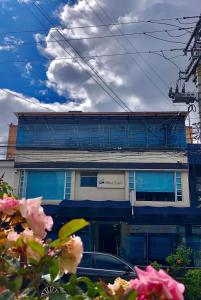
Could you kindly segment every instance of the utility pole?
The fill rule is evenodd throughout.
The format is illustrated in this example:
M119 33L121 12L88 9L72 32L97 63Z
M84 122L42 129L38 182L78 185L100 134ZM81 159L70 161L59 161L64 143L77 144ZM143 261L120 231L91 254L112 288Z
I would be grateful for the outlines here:
M199 125L200 129L200 134L201 132L201 65L200 63L197 67L197 85L198 97L198 101L199 115L199 119L200 125L199 123L200 127Z
M173 103L183 103L188 104L192 107L194 102L198 102L199 116L199 137L201 133L201 14L199 19L195 26L195 27L184 49L184 55L190 53L190 57L189 62L184 72L179 72L179 78L177 82L175 90L171 87L169 91L169 97L172 99ZM193 82L196 83L198 92L197 95L193 93L187 92L185 90L185 83L188 82L191 77L193 77ZM183 81L182 91L179 90L178 82L180 82Z

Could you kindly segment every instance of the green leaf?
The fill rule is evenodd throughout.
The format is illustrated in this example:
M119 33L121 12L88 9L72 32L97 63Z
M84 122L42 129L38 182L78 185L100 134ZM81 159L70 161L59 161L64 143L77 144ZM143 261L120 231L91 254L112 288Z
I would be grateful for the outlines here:
M0 294L0 300L13 300L15 296L14 293L8 290L5 291Z
M16 291L19 291L22 286L23 282L23 277L22 276L18 276L15 280L14 283L15 281L15 287Z
M39 243L35 241L29 241L28 244L29 247L30 245L30 248L40 255L42 258L45 254L45 250L43 246Z
M48 245L51 247L55 247L55 248L61 245L61 240L57 239L53 241Z
M60 240L64 240L71 235L81 229L90 224L85 220L83 219L75 219L67 223L63 226L61 228L59 231L59 238Z
M77 279L78 283L84 283L86 285L87 289L87 293L89 297L93 299L97 294L97 290L95 284L87 277L78 277Z
M58 259L53 259L50 264L49 270L51 279L51 281L54 281L57 276L59 272L59 264Z

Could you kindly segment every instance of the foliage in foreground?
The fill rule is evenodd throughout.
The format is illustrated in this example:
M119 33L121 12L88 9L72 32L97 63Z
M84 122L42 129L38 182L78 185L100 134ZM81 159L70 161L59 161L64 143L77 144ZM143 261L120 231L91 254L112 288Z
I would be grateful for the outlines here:
M41 285L44 274L50 274L50 285L58 292L49 296L49 299L58 300L56 299L80 300L84 299L109 300L132 300L183 300L184 286L176 281L162 270L156 271L153 267L149 266L144 271L136 267L137 278L128 282L118 277L113 284L106 284L102 282L94 283L88 278L84 277L77 278L76 275L72 275L65 284L56 278L62 278L63 274L76 273L76 269L82 259L83 248L81 239L73 234L89 224L83 219L75 219L62 226L58 233L58 238L54 241L50 241L46 240L47 232L51 230L53 225L53 221L51 217L46 215L41 205L41 198L17 200L13 195L3 194L0 200L0 300L10 300L15 299L34 300L41 299ZM0 185L0 191L11 191L9 187L1 180Z

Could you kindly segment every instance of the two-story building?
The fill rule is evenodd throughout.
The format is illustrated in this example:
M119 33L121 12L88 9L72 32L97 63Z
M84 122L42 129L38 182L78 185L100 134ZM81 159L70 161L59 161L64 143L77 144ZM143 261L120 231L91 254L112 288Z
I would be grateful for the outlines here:
M171 253L180 242L185 242L189 234L189 228L192 224L194 217L190 206L188 176L188 162L186 148L185 119L186 112L169 112L129 113L121 112L91 113L77 112L55 113L16 113L18 121L15 167L19 175L19 196L29 198L43 196L43 203L46 210L55 216L55 231L63 223L72 218L83 217L90 221L90 226L81 232L85 245L85 249L108 252L120 255L134 263L143 264L155 260L163 262L166 256Z

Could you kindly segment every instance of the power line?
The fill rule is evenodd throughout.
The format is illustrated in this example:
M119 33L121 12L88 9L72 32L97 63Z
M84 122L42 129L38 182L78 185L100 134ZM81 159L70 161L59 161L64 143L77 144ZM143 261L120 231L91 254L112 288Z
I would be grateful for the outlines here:
M17 94L7 90L3 89L2 90L3 92L9 95L15 96L15 97L23 100L24 101L28 102L37 106L41 108L46 109L53 112L55 111L38 103L31 101L31 100L21 96Z
M77 26L72 26L56 28L52 28L52 30L61 30L68 29L70 30L75 29L79 29L100 27L117 26L122 25L137 24L141 23L156 24L160 25L173 26L179 28L181 27L174 24L164 23L158 23L161 21L175 21L192 19L196 18L200 18L200 14L199 16L186 16L171 18L154 19L146 20L133 21L123 22L115 22L104 24L89 25ZM48 29L43 29L37 28L39 29L31 30L9 31L0 32L0 35L15 34L27 33L42 32L47 32L50 30ZM196 23L197 22L185 23L185 22L180 24L184 25L187 24L187 25Z
M171 43L174 43L186 45L186 43L185 42L177 41L173 41L161 38L153 36L153 35L145 33L145 35L158 40Z
M138 62L132 55L128 56L131 58L138 67L145 75L148 79L160 92L165 98L166 100L172 104L172 103L163 92L160 88L150 77ZM126 41L130 44L132 48L134 48L135 51L137 51L137 49L133 43L133 41L132 43L126 35L125 37ZM100 6L101 9L108 18L109 20L113 21L113 17L112 19L109 14ZM125 46L123 45L117 40L118 44L125 50L127 50ZM86 0L87 3L93 11L93 7L89 4L90 3ZM101 19L98 14L96 14L103 24L105 23ZM123 31L119 28L118 29L118 30L122 35ZM153 68L151 65L152 70L156 73L157 73ZM146 61L142 56L142 58L146 63ZM157 76L161 78L162 77L157 74ZM96 4L98 2L95 0ZM109 30L110 32L110 29Z
M161 33L167 33L177 31L182 31L188 29L193 29L193 27L188 27L190 28L184 28L165 30L156 30L152 31L136 32L131 32L127 33L123 32L118 34L105 35L97 36L88 36L84 37L68 38L68 41L90 40L97 39L102 39L106 38L128 36L139 35L150 36L150 37L152 36L148 34ZM54 40L47 40L49 41L44 40L42 41L23 41L17 44L15 43L17 42L10 42L2 43L1 46L19 46L37 44L35 45L46 43L46 44L51 43L55 43L57 42ZM64 39L60 39L56 41L66 41ZM175 41L172 41L173 44ZM166 41L165 38L164 41ZM168 41L168 42L172 42L170 41ZM182 42L177 42L180 43Z
M83 58L90 59L106 57L123 56L127 55L144 54L154 54L158 53L167 52L182 51L185 49L181 48L174 48L170 49L162 49L156 50L140 51L130 52L130 51L122 53L112 53L96 55L83 56ZM45 57L41 59L37 59L15 60L0 60L0 63L18 63L37 62L45 61L64 60L72 60L75 58L80 58L77 56L73 56L75 57L61 57L49 58ZM179 56L183 56L183 54L181 55L177 55ZM174 58L173 56L171 59ZM177 57L176 55L175 57Z
M95 68L90 65L82 56L65 37L58 29L57 31L61 37L65 39L66 42L71 48L87 66L98 78L104 85L103 87L98 80L92 76L91 72L85 68L83 66L79 60L77 59L75 59L82 69L84 69L86 73L91 77L89 78L93 78L96 83L122 108L125 110L131 111L130 110L130 109L125 103L117 94L117 93L112 90L110 86L106 83L102 77L95 69ZM47 17L47 16L40 7L41 6L37 5L34 1L31 1L36 8L38 9L41 14L50 24L50 25L54 26L54 25L49 17ZM66 53L67 52L72 58L73 57L71 53L69 54L69 52L62 46L62 47ZM37 19L43 26L44 28L44 24L34 15L32 11L31 10L32 13ZM24 2L24 4L27 9L28 7ZM58 43L61 45L59 41ZM56 38L54 37L53 37L54 39ZM105 85L106 87L106 88L104 87ZM108 91L109 89L109 93Z

